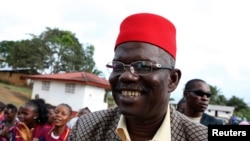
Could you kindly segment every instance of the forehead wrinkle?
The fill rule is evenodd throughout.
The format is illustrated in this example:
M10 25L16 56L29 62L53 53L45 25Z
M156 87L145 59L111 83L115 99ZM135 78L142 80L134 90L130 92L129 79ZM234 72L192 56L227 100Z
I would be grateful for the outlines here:
M162 63L167 64L165 63L169 61L169 54L164 50L154 45L146 43L138 43L134 44L128 43L124 43L117 48L115 52L114 59L112 60L125 60L124 62L138 61L142 60L149 61L157 63Z

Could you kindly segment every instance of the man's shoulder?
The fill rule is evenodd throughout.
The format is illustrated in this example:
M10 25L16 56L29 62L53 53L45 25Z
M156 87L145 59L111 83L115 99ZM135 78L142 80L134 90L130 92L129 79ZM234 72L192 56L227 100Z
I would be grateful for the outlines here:
M113 108L104 109L106 110L101 110L86 114L83 116L81 116L81 118L84 117L84 118L89 117L97 117L95 116L101 117L112 118L117 115L121 116L120 115L120 112L118 108L119 107L111 107Z
M213 122L213 124L223 124L223 120L219 119L216 118L206 113L203 113L204 120L205 119L206 119L211 122Z
M70 135L70 140L115 140L120 138L115 134L115 130L117 126L120 117L120 113L118 108L108 108L110 109L98 111L86 114L80 117L79 118L76 123L74 127L72 129Z
M172 140L179 140L183 138L184 139L193 140L206 141L208 136L207 136L208 131L207 127L199 123L197 123L191 120L187 117L181 113L173 109L171 109L171 132Z
M205 126L201 124L188 119L188 120L185 118L186 119L182 121L184 122L183 125L184 131L186 135L186 137L192 140L198 140L202 141L205 140L203 141L207 140L208 136L208 128Z
M101 122L108 121L118 118L116 117L120 117L120 113L118 108L116 107L112 108L111 108L103 110L97 111L90 113L84 115L79 118L79 120L85 120L83 121L90 120L93 122Z
M183 127L185 127L185 129L189 129L187 131L190 129L192 129L192 131L197 132L203 132L203 131L207 132L207 127L199 123L195 122L186 116L180 113L179 116L182 122Z

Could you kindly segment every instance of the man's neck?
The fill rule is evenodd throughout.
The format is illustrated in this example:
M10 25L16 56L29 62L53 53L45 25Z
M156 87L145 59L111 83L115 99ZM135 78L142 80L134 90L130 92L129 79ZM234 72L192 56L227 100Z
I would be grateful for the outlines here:
M203 114L203 112L199 112L186 109L184 113L186 116L194 118L199 117L201 117Z
M164 120L165 114L164 114L159 118L157 120L157 118L153 121L140 122L136 121L132 121L128 119L127 118L126 124L127 122L127 129L129 133L131 140L141 141L150 140L152 139Z

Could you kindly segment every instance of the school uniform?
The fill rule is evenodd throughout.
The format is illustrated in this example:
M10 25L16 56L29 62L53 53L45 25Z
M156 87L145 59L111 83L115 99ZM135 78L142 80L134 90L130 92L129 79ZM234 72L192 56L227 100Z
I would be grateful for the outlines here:
M54 127L51 128L51 130L50 128L46 134L44 134L44 137L40 140L43 141L68 141L68 137L70 132L70 129L67 125L64 130L60 136L55 136L53 133Z

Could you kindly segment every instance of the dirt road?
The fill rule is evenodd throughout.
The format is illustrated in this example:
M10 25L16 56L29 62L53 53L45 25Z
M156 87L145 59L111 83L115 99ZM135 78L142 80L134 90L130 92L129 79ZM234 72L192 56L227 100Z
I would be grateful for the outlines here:
M18 107L20 106L30 99L30 98L21 93L12 91L9 89L5 87L0 87L0 101L4 102L5 104L10 103L11 103L17 106Z

